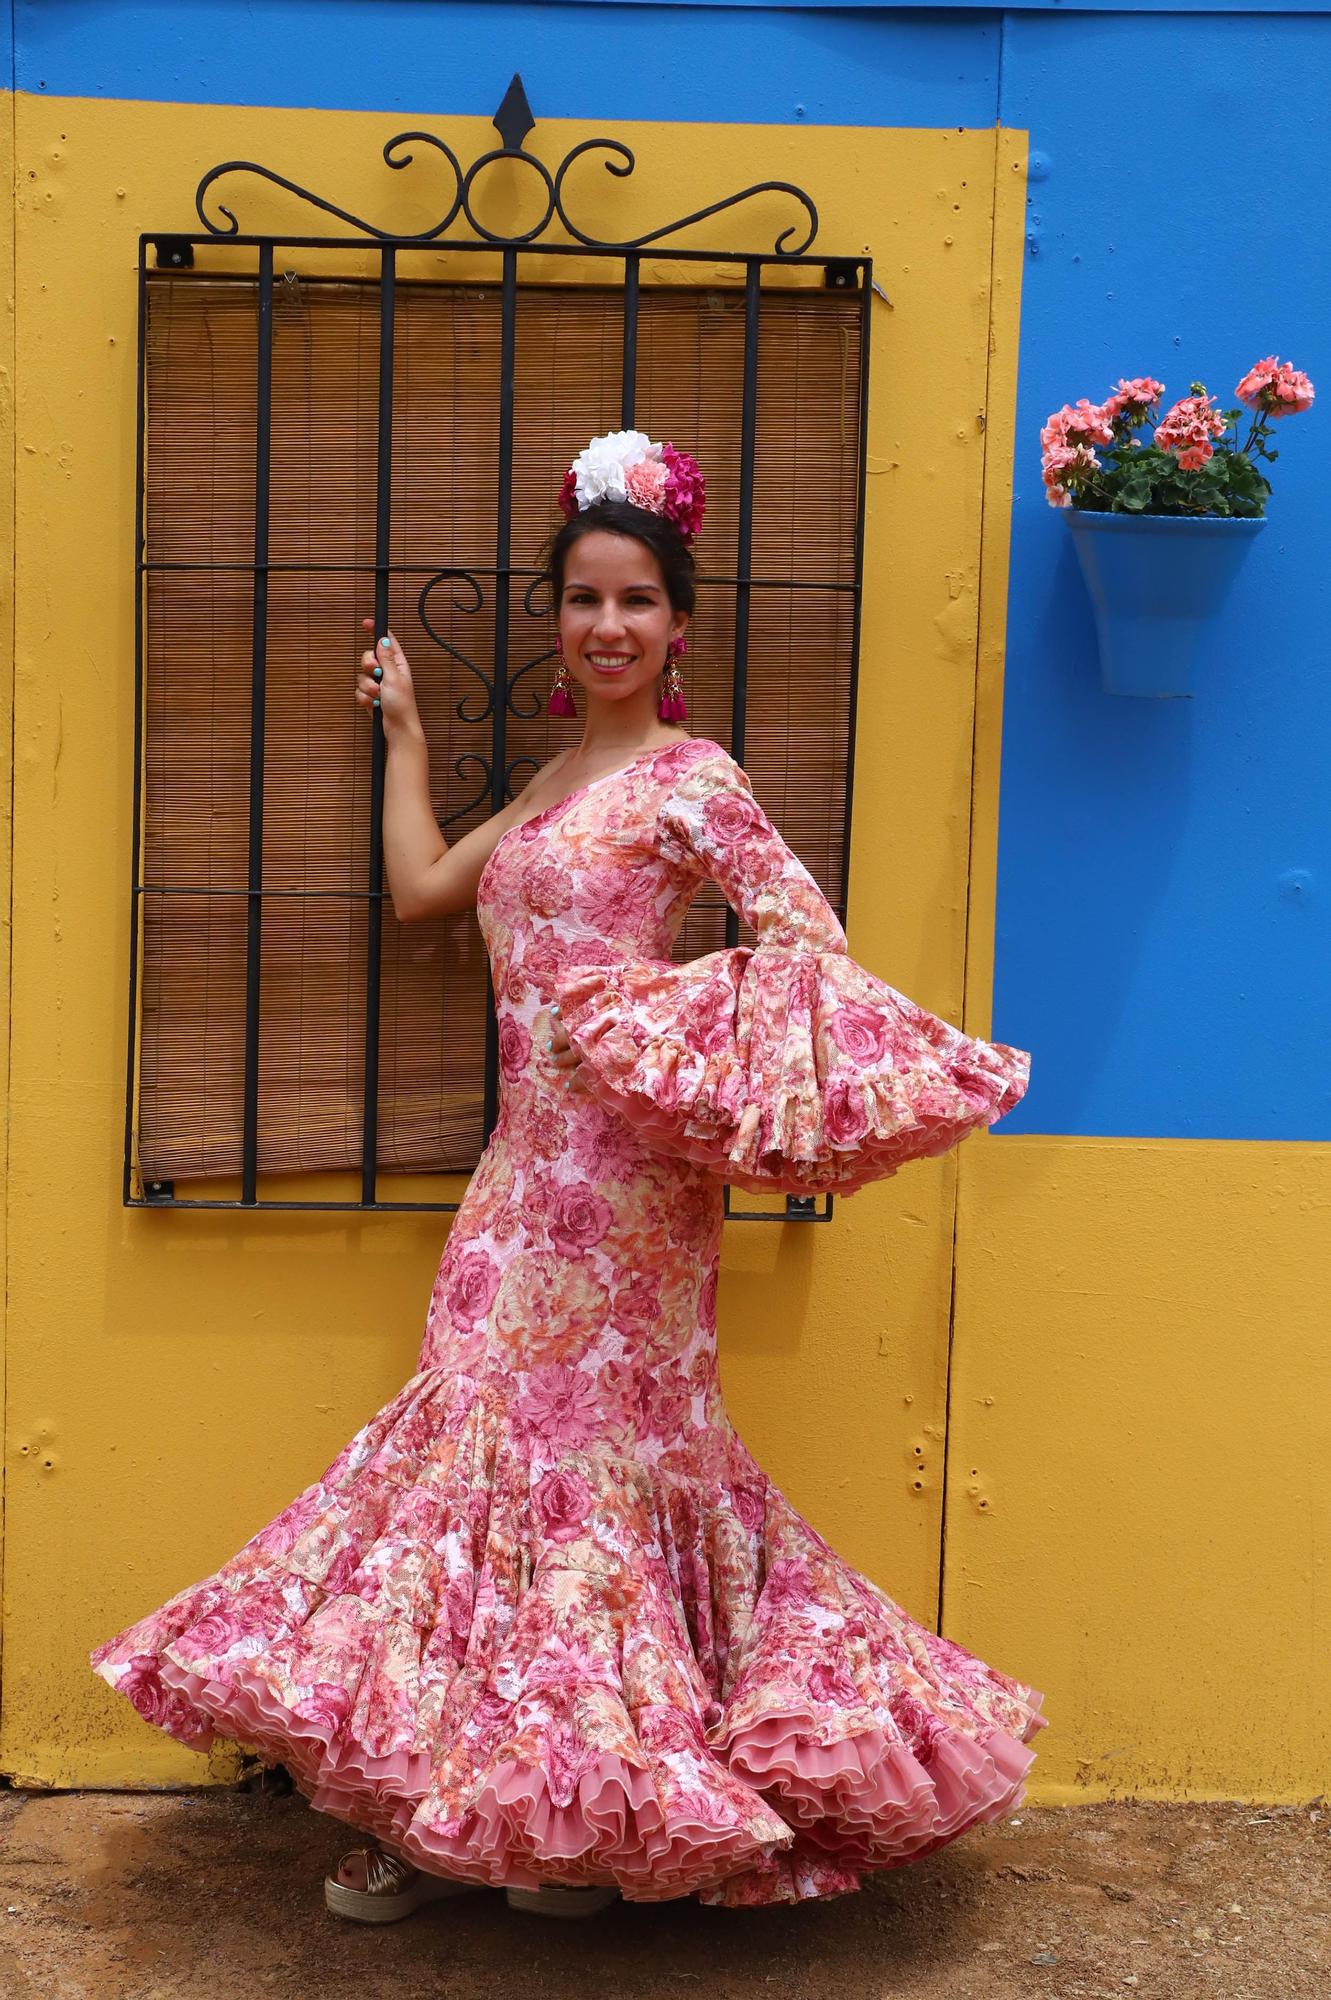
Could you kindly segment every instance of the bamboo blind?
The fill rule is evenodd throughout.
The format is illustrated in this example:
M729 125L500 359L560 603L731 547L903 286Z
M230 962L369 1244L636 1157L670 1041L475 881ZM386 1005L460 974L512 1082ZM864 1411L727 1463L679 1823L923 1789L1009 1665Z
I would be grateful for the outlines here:
M149 569L146 601L143 901L138 1162L145 1179L232 1173L241 1166L256 394L257 286L173 275L148 286L145 538ZM273 329L270 561L313 566L271 575L267 624L258 1166L264 1172L359 1166L361 1156L371 727L352 699L365 615L373 613L379 315L375 286L335 282L277 288ZM493 658L501 324L497 287L399 284L395 327L391 562L390 621L409 657L431 751L432 806L450 840L489 817L490 721L478 722ZM794 288L763 293L751 573L773 583L853 581L857 519L861 305L854 294ZM760 801L834 901L839 901L853 652L853 595L848 591L755 587L751 599L745 763ZM383 1169L469 1170L482 1148L486 959L474 917L400 926L386 901L383 923L378 1161ZM619 424L623 295L616 289L521 288L516 318L512 563L534 574L565 466L588 437ZM643 289L638 336L637 424L696 452L708 477L708 516L698 553L703 573L735 574L744 301L735 291ZM553 628L545 595L518 574L510 588L510 676L519 676L507 739L517 787L579 728L546 715ZM702 587L685 670L690 730L730 743L735 594L720 582ZM679 940L682 957L724 942L724 902L705 888ZM419 601L435 571L474 568L474 579L438 583Z

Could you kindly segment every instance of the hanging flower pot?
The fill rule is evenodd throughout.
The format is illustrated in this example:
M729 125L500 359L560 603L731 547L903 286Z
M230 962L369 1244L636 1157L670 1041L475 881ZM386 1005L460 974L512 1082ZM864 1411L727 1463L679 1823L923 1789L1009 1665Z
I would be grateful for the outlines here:
M1307 375L1269 355L1247 372L1234 393L1256 415L1243 446L1226 433L1241 420L1241 409L1220 411L1200 381L1160 419L1150 443L1136 433L1155 413L1165 385L1151 377L1123 379L1102 405L1082 399L1055 412L1041 429L1042 475L1049 504L1064 509L1095 614L1104 687L1111 693L1152 697L1190 697L1197 658L1259 528L1271 487L1255 461L1279 457L1269 444L1272 421L1310 408L1315 393Z
M1072 510L1066 517L1094 609L1103 686L1110 694L1191 698L1205 640L1218 624L1224 601L1258 531L1266 525L1264 517L1196 517Z

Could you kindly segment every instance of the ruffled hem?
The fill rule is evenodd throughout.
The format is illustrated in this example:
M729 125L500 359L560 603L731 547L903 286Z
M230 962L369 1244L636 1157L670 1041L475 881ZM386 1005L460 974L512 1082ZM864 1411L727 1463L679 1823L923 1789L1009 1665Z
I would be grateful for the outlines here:
M581 1059L580 1082L656 1146L702 1165L737 1186L758 1191L844 1194L894 1174L909 1161L941 1154L1014 1108L1029 1087L1030 1055L1022 1049L969 1037L876 978L843 952L784 946L736 947L687 962L637 960L574 970L558 983L560 1018Z
M553 1475L524 1461L492 1397L480 1393L450 1435L429 1437L421 1412L442 1413L446 1386L430 1373L416 1378L318 1482L216 1574L94 1650L93 1668L155 1725L198 1749L222 1734L287 1767L310 1803L389 1844L425 1870L493 1885L612 1883L634 1902L688 1896L735 1906L840 1894L858 1887L860 1870L899 1865L1020 1804L1043 1697L926 1630L838 1557L780 1494L730 1433L727 1477L664 1477L636 1461L567 1452L552 1473L588 1489L587 1528L557 1540L544 1531L534 1489Z

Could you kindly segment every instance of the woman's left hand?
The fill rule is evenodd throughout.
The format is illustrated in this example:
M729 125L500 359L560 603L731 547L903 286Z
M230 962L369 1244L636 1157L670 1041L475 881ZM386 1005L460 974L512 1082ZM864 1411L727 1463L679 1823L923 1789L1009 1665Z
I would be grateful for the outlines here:
M551 1031L548 1044L549 1052L553 1066L565 1073L566 1087L573 1087L576 1070L582 1059L579 1053L572 1045L555 1008L551 1008L550 1021Z

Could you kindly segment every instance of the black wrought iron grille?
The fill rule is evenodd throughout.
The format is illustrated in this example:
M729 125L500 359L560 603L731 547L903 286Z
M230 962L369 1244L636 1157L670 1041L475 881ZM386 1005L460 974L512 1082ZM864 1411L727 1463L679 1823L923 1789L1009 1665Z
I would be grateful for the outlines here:
M523 282L524 243L496 243L493 280L452 284L420 273L422 241L381 241L374 278L300 270L303 253L346 248L346 238L228 236L226 268L199 270L193 256L219 234L142 239L140 294L134 869L124 1200L132 1206L455 1210L459 1202L392 1199L385 1174L464 1173L474 1166L498 1115L495 1014L476 924L384 924L383 735L350 701L363 612L405 640L431 745L435 813L452 836L494 813L569 734L545 715L553 627L537 556L567 459L593 431L637 425L697 450L709 474L709 510L689 671L690 728L724 741L753 774L757 793L845 915L861 586L870 270L866 260L652 249L648 284L638 248L540 244L542 284ZM360 1199L296 1200L261 1194L261 1178L356 1164ZM717 892L703 891L683 928L680 956L740 941L742 925ZM833 1204L791 1197L772 1210L729 1201L728 1213L746 1219L827 1219ZM605 284L551 284L547 259L566 254L606 268ZM453 249L475 266L477 243L430 238L429 272Z

